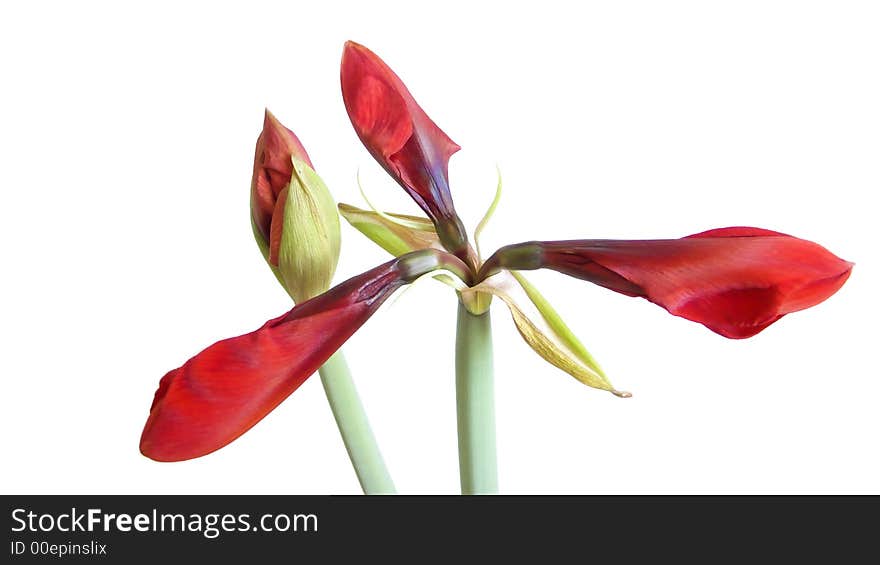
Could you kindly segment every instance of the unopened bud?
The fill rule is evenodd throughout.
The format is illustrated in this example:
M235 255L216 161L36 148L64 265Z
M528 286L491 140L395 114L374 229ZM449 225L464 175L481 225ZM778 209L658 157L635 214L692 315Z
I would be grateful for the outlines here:
M326 186L312 168L308 156L296 136L279 122L271 113L267 112L263 131L257 141L251 199L251 213L254 236L266 260L281 284L296 302L303 302L329 289L339 257L340 239L340 225L335 203Z

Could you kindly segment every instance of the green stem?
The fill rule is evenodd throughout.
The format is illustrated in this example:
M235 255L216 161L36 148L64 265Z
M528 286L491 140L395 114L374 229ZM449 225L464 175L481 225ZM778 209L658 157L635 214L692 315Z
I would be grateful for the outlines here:
M343 354L340 349L318 370L333 414L364 494L395 494L395 488L369 424L369 422L359 397Z
M488 311L480 315L471 314L463 304L459 303L456 342L456 385L460 474L462 494L492 494L497 492L497 467L495 437L495 422L493 372L493 354L490 315Z

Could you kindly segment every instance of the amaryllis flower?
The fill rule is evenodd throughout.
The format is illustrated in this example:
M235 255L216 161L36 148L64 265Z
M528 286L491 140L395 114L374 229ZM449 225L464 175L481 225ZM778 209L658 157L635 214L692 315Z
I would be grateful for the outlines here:
M245 432L292 392L359 328L393 291L427 274L455 288L459 298L456 349L456 379L461 481L463 493L488 493L497 490L490 318L491 299L498 296L508 307L522 338L544 359L589 386L628 396L616 390L594 359L553 308L520 271L547 268L594 283L626 295L646 298L674 314L698 322L729 338L751 337L787 314L816 305L837 291L848 277L853 266L815 243L760 228L719 228L679 239L528 242L504 246L483 262L477 239L501 196L500 180L492 206L474 232L474 248L454 208L448 180L448 160L459 148L424 112L398 76L369 49L349 41L344 48L341 75L343 99L354 129L372 156L427 214L426 218L339 205L339 212L362 233L399 258L360 275L298 306L252 333L216 343L162 378L140 445L145 454L159 460L183 460L216 450ZM272 266L282 268L285 249L284 236L275 238L277 208L285 196L279 178L312 170L295 138L278 129L264 144L291 148L292 169L269 157L254 171L254 233L265 240L264 253Z
M459 291L463 301L477 315L488 307L487 300L477 301L480 293L500 296L510 307L521 334L541 356L592 386L614 391L596 363L581 346L546 301L517 271L547 268L594 283L626 295L643 297L677 315L701 323L727 338L750 338L786 314L816 305L835 293L849 276L852 264L839 258L817 244L780 233L758 228L734 227L711 230L680 239L662 240L583 240L520 243L501 248L472 273L474 285ZM397 77L372 51L350 42L346 46L342 66L343 96L353 125L372 155L388 170L386 155L392 136L366 135L362 131L410 131L409 124L426 116ZM340 203L340 212L351 224L386 249L402 251L444 245L442 238L429 241L424 234L431 231L427 220L360 209ZM440 148L426 151L428 155L441 154L448 138L431 122L431 136L420 137L420 146ZM433 206L443 208L447 217L457 217L445 192ZM427 158L417 170L438 170ZM389 92L400 92L407 102L401 106ZM531 305L538 315L529 318L523 310ZM382 81L388 88L368 87L375 81ZM423 210L432 208L413 196ZM516 292L527 300L515 300ZM441 171L446 179L446 160Z
M471 282L457 288L460 298L456 369L461 482L463 493L491 493L497 490L488 311L492 295L504 300L522 337L542 358L588 385L628 397L614 388L598 364L546 300L518 271L547 268L597 284L626 295L644 297L678 316L701 323L727 338L750 338L785 315L818 304L836 292L849 276L852 265L814 243L765 229L742 227L714 229L681 239L638 241L590 240L521 243L503 247L483 263L477 239L500 198L501 182L489 210L474 232L477 252L447 237L449 218L457 218L447 189L447 160L458 148L427 117L398 78L372 51L349 41L342 61L342 91L349 117L367 149L429 215L425 220L340 204L340 213L355 227L392 254L441 246L467 260ZM434 183L414 182L410 171L417 171L416 180L431 179Z

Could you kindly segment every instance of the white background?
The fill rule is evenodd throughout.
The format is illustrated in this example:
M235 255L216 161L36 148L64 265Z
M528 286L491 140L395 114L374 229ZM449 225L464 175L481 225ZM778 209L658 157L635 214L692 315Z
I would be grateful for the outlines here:
M714 227L754 224L819 242L858 266L841 292L814 309L787 317L753 339L732 342L652 305L550 272L531 277L603 364L617 388L634 392L628 401L586 387L540 360L519 338L502 304L494 305L500 486L504 493L880 493L878 336L877 191L880 184L880 21L876 4L849 2L530 3L284 2L232 8L213 3L144 3L140 9L115 3L6 3L0 12L0 206L4 272L2 280L2 492L14 493L358 493L358 488L317 378L313 378L251 431L216 454L186 463L158 464L139 455L137 443L159 377L217 339L250 331L290 307L252 240L247 207L254 145L266 105L298 134L337 200L361 205L355 172L382 208L405 212L417 209L360 146L341 103L338 68L343 42L350 38L371 47L398 72L427 112L464 149L450 162L454 199L471 228L492 197L496 162L504 174L506 193L484 242L487 249L527 239L676 237ZM458 488L453 376L455 297L446 287L426 282L384 308L344 347L400 492L453 494ZM338 282L388 258L345 224Z

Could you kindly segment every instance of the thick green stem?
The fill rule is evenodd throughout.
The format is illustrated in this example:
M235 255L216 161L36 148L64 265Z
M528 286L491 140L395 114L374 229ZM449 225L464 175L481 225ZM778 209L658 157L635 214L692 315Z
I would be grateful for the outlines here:
M319 370L323 385L336 422L364 494L395 494L395 488L369 424L367 417L351 376L347 363L341 351L337 351Z
M459 303L456 342L456 385L460 474L462 494L497 494L497 472L493 372L493 353L490 317L488 310L480 315L471 314L463 304Z

